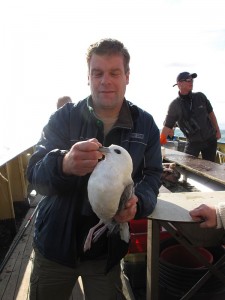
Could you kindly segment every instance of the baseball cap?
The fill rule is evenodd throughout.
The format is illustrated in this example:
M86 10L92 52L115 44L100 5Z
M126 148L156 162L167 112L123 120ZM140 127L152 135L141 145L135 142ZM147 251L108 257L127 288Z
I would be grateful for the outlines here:
M197 76L197 74L196 73L182 72L183 73L179 73L176 80L177 82L181 81L185 81L187 79L191 77L192 78L196 78ZM177 83L173 85L173 87L177 85Z

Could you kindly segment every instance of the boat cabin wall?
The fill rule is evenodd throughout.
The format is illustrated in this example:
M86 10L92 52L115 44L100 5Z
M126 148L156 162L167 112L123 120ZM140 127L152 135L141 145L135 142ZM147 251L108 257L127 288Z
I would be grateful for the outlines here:
M0 166L0 223L9 223L12 229L15 222L16 214L16 210L20 210L25 207L29 206L27 194L28 182L26 176L26 170L28 162L30 157L34 151L33 146L13 158L7 161Z

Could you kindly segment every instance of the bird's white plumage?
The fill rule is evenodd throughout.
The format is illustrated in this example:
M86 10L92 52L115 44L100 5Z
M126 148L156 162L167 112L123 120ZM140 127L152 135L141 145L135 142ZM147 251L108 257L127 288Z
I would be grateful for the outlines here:
M125 149L120 146L116 145L111 145L108 149L108 153L105 153L105 158L98 163L92 173L89 179L88 184L88 198L93 210L100 220L105 224L111 225L110 224L117 211L124 205L120 201L125 202L131 197L133 190L133 181L131 177L132 172L133 168L132 160L129 153ZM127 241L129 241L129 232L128 224L120 224L121 238ZM124 196L124 191L126 191L126 195ZM128 233L125 233L124 230L128 232Z

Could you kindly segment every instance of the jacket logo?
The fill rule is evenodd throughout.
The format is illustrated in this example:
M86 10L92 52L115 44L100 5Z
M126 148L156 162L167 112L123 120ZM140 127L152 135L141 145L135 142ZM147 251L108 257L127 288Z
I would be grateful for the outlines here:
M132 138L141 139L143 140L144 139L144 135L139 133L131 133L131 135L130 135Z

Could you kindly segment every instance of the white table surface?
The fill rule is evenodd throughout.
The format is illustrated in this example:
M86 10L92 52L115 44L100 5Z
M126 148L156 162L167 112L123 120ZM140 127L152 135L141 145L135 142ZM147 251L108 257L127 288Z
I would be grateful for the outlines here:
M194 222L190 216L189 211L197 207L202 204L214 205L219 203L225 201L225 191L214 191L212 192L194 192L172 193L160 193L159 195L157 204L153 212L148 217L148 219L162 220L166 221L177 222L189 222L193 223Z

